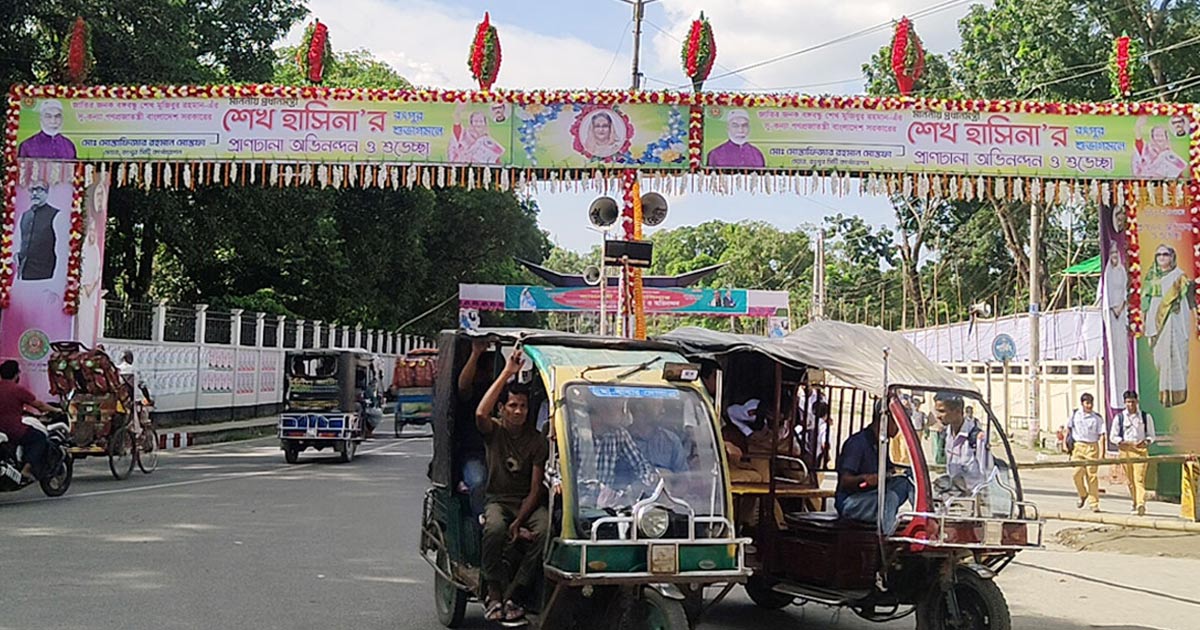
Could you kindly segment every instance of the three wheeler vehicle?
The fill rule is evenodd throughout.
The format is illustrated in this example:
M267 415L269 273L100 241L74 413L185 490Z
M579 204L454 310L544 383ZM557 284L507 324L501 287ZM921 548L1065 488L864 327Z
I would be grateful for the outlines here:
M877 328L818 320L779 340L683 327L658 339L676 345L687 358L719 365L717 403L732 416L747 398L761 398L759 409L767 409L764 433L770 446L748 456L760 458L765 477L757 483L733 483L734 497L757 497L757 522L751 530L754 551L746 557L754 575L744 584L748 595L758 606L774 609L805 602L849 608L868 621L887 621L915 613L917 630L1008 630L1011 626L1008 604L993 579L1021 550L1040 547L1043 524L1034 505L1025 501L1007 437L973 383L929 360L901 335ZM812 433L823 424L834 452L828 461L837 462L841 447L850 436L870 425L874 413L881 414L880 427L894 417L899 431L890 441L886 431L871 434L879 452L877 489L881 507L889 484L911 484L910 505L901 507L893 531L884 531L881 508L869 522L850 520L822 507L837 491L836 464L825 464ZM929 401L940 421L949 427L943 458L914 426L913 399ZM829 413L820 418L808 418L814 396L821 396ZM790 458L789 451L794 434L800 457ZM965 414L973 407L983 412L978 421ZM815 378L824 377L824 392L817 394Z
M364 439L368 414L381 414L378 397L373 395L376 375L372 355L361 351L308 350L288 353L285 358L285 411L279 416L278 437L287 462L293 464L299 462L299 454L309 448L320 450L331 447L345 463L353 460L359 443Z
M90 349L77 341L59 341L51 343L52 351L48 364L48 373L51 394L59 398L59 405L67 417L70 428L70 452L73 459L83 459L92 456L107 456L110 472L115 479L122 480L128 477L137 463L145 473L152 472L157 465L157 435L148 424L143 424L135 437L134 422L139 422L137 394L131 384L123 379L107 353L99 349Z
M437 370L437 350L433 348L419 348L411 351L401 358L397 360L390 389L395 395L394 436L400 438L407 425L425 425L429 423L432 412L433 392L433 380Z
M531 386L529 422L546 421L538 430L549 442L546 472L549 521L535 603L526 606L538 628L594 630L601 628L685 630L698 619L704 585L741 583L749 574L744 563L744 540L734 530L721 439L710 399L696 381L698 372L668 344L531 330L485 329L441 333L433 415L434 452L423 510L420 552L434 570L434 593L439 621L449 628L462 624L468 601L481 601L481 525L459 480L462 461L457 433L475 425L463 423L461 414L472 414L457 394L457 382L473 343L484 339L490 346L478 369L497 375L507 353L524 351L528 370L521 375ZM616 440L630 448L609 449Z

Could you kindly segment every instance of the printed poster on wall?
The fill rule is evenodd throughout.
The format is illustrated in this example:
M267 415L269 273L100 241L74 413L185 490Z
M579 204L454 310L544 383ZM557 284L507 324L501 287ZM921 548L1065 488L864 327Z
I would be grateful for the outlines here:
M22 374L22 384L42 400L50 400L47 365L51 342L73 339L73 317L63 312L69 250L70 213L73 201L73 184L65 183L52 185L35 180L16 188L15 203L15 229L13 245L15 270L9 307L0 312L0 360L14 359L19 362Z
M1186 117L1072 116L1038 114L919 111L884 111L849 109L759 108L707 107L704 120L703 163L707 168L744 170L758 168L861 172L930 172L1012 176L1019 175L1073 178L1126 178L1177 180L1188 179L1189 130Z
M84 240L81 259L79 304L75 324L75 338L88 347L94 347L102 333L101 308L106 226L108 213L109 173L106 172L84 191Z

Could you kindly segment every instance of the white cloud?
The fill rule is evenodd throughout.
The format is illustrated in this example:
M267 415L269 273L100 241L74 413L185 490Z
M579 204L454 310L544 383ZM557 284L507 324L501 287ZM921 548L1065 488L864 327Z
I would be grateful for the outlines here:
M685 83L679 61L680 43L690 23L702 9L712 23L718 51L717 61L722 67L714 68L714 77L727 71L817 45L891 21L937 5L930 0L769 0L705 0L701 6L693 0L661 0L668 23L660 25L670 36L656 30L651 41L650 74L678 85ZM758 88L820 93L861 93L864 82L861 78L861 66L876 51L890 42L892 30L888 27L782 61L748 71L741 76L716 81L705 87L720 89ZM944 52L958 45L957 20L966 13L970 3L965 0L935 13L914 19L915 27L930 51ZM841 84L829 84L846 79L854 80Z
M310 0L309 11L329 26L333 47L344 49L366 48L375 56L396 68L405 78L418 85L448 88L468 88L475 87L466 64L470 41L482 16L427 0L409 0L393 3L386 0ZM504 55L496 87L528 89L541 88L615 88L623 86L627 80L623 69L630 65L630 57L605 50L576 38L539 33L505 21L503 15L492 15L492 22L497 27ZM299 42L304 27L299 27L289 34L288 42ZM599 82L611 65L607 80Z

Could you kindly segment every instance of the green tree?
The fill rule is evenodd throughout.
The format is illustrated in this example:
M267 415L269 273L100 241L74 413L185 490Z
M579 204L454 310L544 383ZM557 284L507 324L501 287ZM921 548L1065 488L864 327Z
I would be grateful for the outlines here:
M367 50L335 51L332 59L326 66L322 83L328 86L358 88L384 88L401 89L412 88L411 84L392 67L373 57ZM275 83L283 85L305 85L307 81L296 62L297 47L282 47L276 51L273 79Z

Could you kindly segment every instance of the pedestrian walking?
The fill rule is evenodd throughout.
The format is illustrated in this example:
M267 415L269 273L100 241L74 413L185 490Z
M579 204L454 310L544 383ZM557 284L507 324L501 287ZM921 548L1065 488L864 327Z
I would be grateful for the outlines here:
M1101 456L1100 439L1106 429L1104 419L1094 411L1094 396L1090 393L1084 393L1080 398L1081 407L1074 411L1067 424L1066 443L1072 461L1098 461ZM1078 496L1078 507L1082 508L1087 502L1092 512L1100 512L1099 493L1098 465L1075 467L1074 480Z
M1120 459L1148 458L1148 446L1156 440L1155 428L1153 418L1139 407L1137 391L1129 390L1123 394L1125 409L1118 413L1111 426L1109 438L1110 442L1117 445ZM1133 504L1133 513L1140 516L1145 514L1145 481L1147 462L1123 464Z

